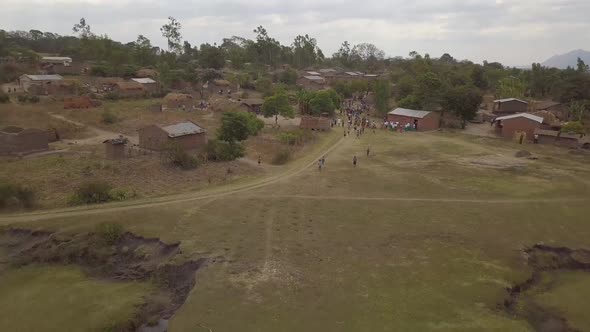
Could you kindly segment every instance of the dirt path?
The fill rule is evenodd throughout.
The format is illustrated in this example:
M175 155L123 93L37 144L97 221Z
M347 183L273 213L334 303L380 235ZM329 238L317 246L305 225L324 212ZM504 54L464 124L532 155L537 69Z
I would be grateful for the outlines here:
M53 113L49 113L50 116L61 121L67 122L79 127L86 127L90 131L94 133L92 137L81 139L70 140L66 139L62 140L64 143L68 143L80 145L93 145L102 144L105 140L115 138L123 134L100 129L100 128L88 125L69 119L62 115ZM125 135L131 142L133 144L138 144L138 137Z

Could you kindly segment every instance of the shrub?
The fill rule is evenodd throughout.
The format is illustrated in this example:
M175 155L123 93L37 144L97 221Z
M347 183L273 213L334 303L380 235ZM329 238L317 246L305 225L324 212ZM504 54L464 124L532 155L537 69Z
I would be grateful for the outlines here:
M257 135L259 131L263 129L265 125L264 121L258 118L255 114L249 113L244 113L247 120L248 131L249 135L253 136Z
M296 130L287 132L280 133L278 137L281 142L285 144L292 145L299 145L304 143L311 138L312 135L311 132L299 129Z
M110 92L106 94L104 98L108 100L116 100L120 99L120 97L118 93L114 92Z
M586 131L583 124L581 122L577 121L570 121L563 125L560 132L567 133L584 134Z
M106 124L111 124L116 123L118 119L117 118L116 114L109 110L104 110L101 116L102 116L102 122Z
M245 91L243 91L240 96L240 98L244 99L249 98L249 93Z
M28 101L28 96L26 95L18 95L17 97L17 101L20 103L24 103Z
M36 194L32 189L19 185L4 183L0 183L0 209L3 209L11 207L20 207L29 209L35 206L36 200Z
M271 161L271 164L276 165L283 165L287 163L290 160L291 156L291 152L287 150L283 150L276 153L273 157Z
M111 200L118 201L122 201L133 198L137 196L136 192L134 191L130 193L120 189L114 189L109 192L110 197L111 195Z
M227 142L218 140L210 140L206 148L206 152L208 160L217 161L229 161L237 159L244 156L244 148L241 144L237 143L231 144Z
M41 99L37 96L35 95L28 97L28 101L31 103L38 103L40 100Z
M5 103L9 102L9 96L5 93L1 91L0 92L0 103Z
M107 202L113 200L111 193L111 187L108 183L101 181L91 181L83 184L77 189L75 193L70 200L70 204L74 205L85 204L94 204Z
M167 162L184 170L189 170L198 167L198 160L193 156L187 153L180 145L176 144L172 144L165 150L166 160Z
M124 232L123 227L119 224L115 223L111 223L105 222L97 225L96 230L96 234L104 241L108 244L111 245L115 243L123 236Z

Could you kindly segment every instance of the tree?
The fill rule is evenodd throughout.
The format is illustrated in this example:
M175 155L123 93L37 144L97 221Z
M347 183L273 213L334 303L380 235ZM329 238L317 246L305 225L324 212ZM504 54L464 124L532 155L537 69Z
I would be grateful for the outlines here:
M250 131L249 125L244 113L240 112L231 111L223 113L221 122L221 126L218 132L218 139L225 141L231 144L245 140L248 138Z
M583 123L584 117L588 109L589 102L585 101L573 101L570 105L568 110L571 118L573 118L577 121L581 123Z
M386 80L380 80L375 83L374 91L375 95L375 101L377 112L382 115L386 114L389 110L389 101L391 93L390 83Z
M577 62L577 71L581 73L587 73L589 70L589 65L585 64L585 63L582 59L578 57Z
M298 75L296 71L292 69L287 69L279 74L279 81L282 83L289 85L295 85L297 80Z
M262 112L263 116L267 118L275 116L275 126L279 125L278 124L278 116L280 115L286 118L294 118L294 111L289 102L288 96L284 93L278 93L270 97L265 98L264 102L262 106Z
M416 87L415 94L423 108L433 111L440 105L442 94L444 88L443 83L438 76L438 75L433 72L427 72L419 77L417 83Z
M72 29L74 33L78 33L80 37L81 38L85 39L86 38L92 37L94 36L90 29L90 25L86 24L85 18L81 18L79 22L80 23L75 24Z
M339 50L335 53L333 54L332 58L340 63L340 65L345 67L349 67L350 65L351 47L348 41L344 41L341 46Z
M181 52L181 41L182 37L180 31L182 27L180 23L174 17L170 16L168 19L168 23L162 26L160 29L163 37L167 39L169 51L179 53Z
M402 108L413 109L418 109L416 110L422 109L422 106L419 100L415 95L412 94L405 97L398 102L398 106Z
M273 38L269 37L267 30L262 26L258 26L253 32L257 34L256 40L255 47L257 54L257 59L259 62L273 66L277 65L280 57L281 50L281 46L279 42Z
M292 45L293 57L294 63L296 67L301 68L307 67L314 64L320 60L320 56L321 52L317 46L317 42L315 38L310 38L307 34L303 36L299 34L295 39Z
M204 68L208 68L219 69L223 68L225 64L225 60L223 51L218 47L214 45L206 44L201 44L200 49L199 64Z
M477 87L481 89L486 89L490 86L489 85L487 78L485 74L485 70L479 65L475 65L477 66L474 66L471 72L471 80L473 84Z
M136 62L141 65L144 66L150 65L155 63L155 55L153 52L153 47L150 40L146 37L140 34L134 44L134 57Z
M457 115L462 121L462 129L464 129L467 121L472 120L475 116L483 100L483 97L481 93L476 87L468 86L461 86L450 89L445 95L443 101L443 107Z
M579 121L570 121L568 122L562 126L561 131L563 133L567 133L584 134L586 133L586 129L583 124Z
M310 109L312 114L318 116L327 113L330 117L334 114L336 107L332 98L332 97L328 91L317 91L313 97L310 101Z
M272 82L269 78L262 77L257 80L255 84L256 91L258 91L264 95L265 96L270 96L272 93Z

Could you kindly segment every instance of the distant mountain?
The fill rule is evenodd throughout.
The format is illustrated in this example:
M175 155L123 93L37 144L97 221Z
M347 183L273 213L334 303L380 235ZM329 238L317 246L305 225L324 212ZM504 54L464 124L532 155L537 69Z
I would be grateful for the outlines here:
M580 58L587 64L590 64L590 51L581 50L576 50L565 54L559 55L554 56L542 63L543 66L548 67L553 67L563 69L568 68L566 67L570 66L575 69L577 65L577 59Z

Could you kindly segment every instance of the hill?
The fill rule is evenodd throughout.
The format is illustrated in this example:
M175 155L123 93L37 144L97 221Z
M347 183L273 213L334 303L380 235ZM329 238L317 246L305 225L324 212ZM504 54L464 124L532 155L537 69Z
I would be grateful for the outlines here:
M580 50L575 50L565 54L560 55L556 55L543 62L542 65L548 67L553 67L563 69L567 68L569 66L575 68L577 64L577 59L580 58L586 63L590 63L590 52L584 50L578 49Z

